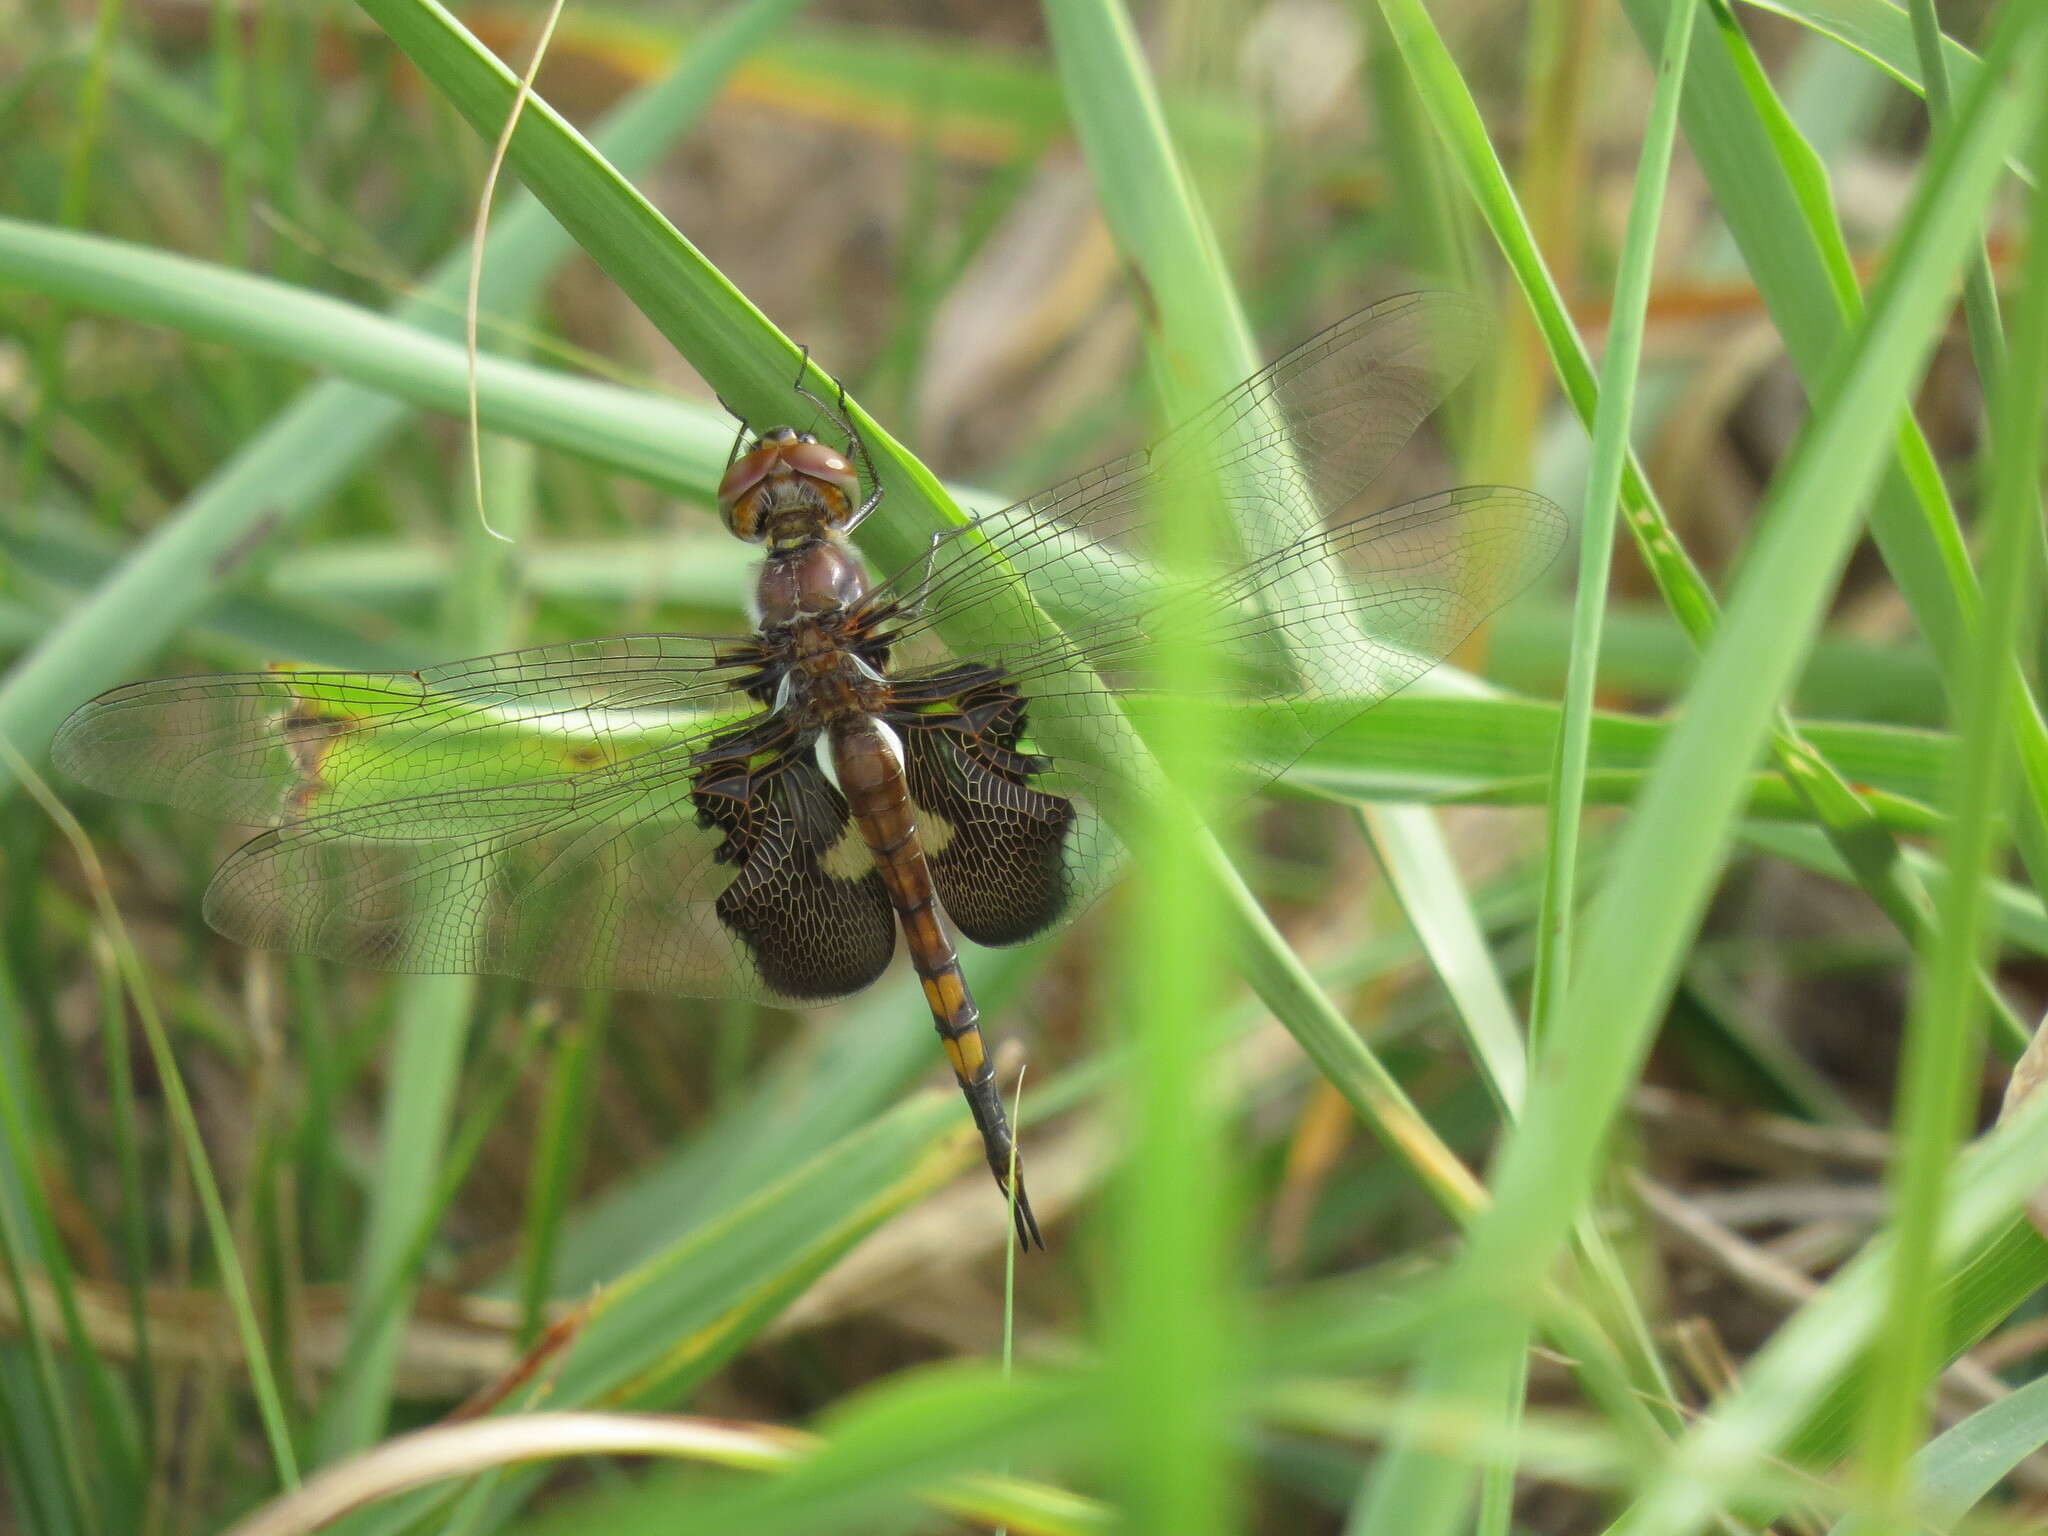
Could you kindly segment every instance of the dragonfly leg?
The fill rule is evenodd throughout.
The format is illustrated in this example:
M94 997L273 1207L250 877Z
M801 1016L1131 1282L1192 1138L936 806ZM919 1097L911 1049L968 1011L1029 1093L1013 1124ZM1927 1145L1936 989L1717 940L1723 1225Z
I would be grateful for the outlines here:
M937 554L941 545L958 530L942 530L931 534L923 563L923 574L911 595L900 604L904 617L912 619L922 617L935 572Z
M725 469L729 471L738 458L749 434L745 420L735 408L725 401L722 395L717 397L722 408L739 423L734 441L729 451Z
M843 524L841 531L850 533L879 506L883 498L883 487L868 447L846 412L846 394L843 382L836 382L836 403L829 404L805 385L801 370L794 387L797 393L809 401L838 428L846 440L848 453L854 459L860 480L869 487L866 497ZM803 355L808 364L808 348Z

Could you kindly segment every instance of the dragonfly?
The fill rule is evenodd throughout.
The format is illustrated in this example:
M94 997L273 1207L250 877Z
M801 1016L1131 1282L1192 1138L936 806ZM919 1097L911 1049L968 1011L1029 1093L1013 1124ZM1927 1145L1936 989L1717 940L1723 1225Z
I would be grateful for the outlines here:
M1231 794L1256 791L1332 731L1425 673L1551 562L1566 519L1547 499L1510 486L1465 487L1379 510L1367 488L1482 353L1484 313L1459 295L1423 292L1386 300L1324 330L1149 447L933 535L921 559L877 579L848 538L881 503L880 477L843 411L800 389L846 439L844 448L789 426L739 434L717 496L729 532L761 547L750 635L656 633L548 644L401 673L295 669L132 683L83 704L59 730L55 762L87 786L264 829L225 860L203 899L210 924L235 941L389 971L503 974L542 983L814 1005L860 993L884 973L901 938L1023 1247L1044 1246L954 934L994 947L1035 939L1084 910L1123 861L1110 820L1120 763L1191 645L1211 686L1177 696L1222 723ZM1200 505L1232 534L1214 565L1163 577L1146 551L1160 520ZM1007 601L1022 595L1042 622L1019 626Z

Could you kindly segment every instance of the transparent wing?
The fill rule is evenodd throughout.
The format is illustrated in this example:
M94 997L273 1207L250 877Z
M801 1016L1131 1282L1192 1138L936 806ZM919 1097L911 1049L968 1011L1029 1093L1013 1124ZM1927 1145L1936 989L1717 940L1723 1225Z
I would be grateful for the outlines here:
M236 822L274 825L227 860L209 889L205 912L216 928L238 941L392 971L502 973L544 982L805 1003L859 991L884 969L894 948L893 914L843 800L787 725L733 690L754 676L746 642L691 636L643 636L537 648L400 675L289 671L138 684L102 695L67 720L54 749L58 765L95 788L174 804Z
M884 889L849 821L845 803L802 748L763 763L759 750L733 757L714 748L701 753L665 752L627 764L476 793L454 792L361 805L286 823L246 844L223 865L206 894L206 916L221 933L255 947L298 951L386 971L506 974L546 983L809 1003L858 991L879 976L894 950L894 920Z
M551 645L459 661L413 673L358 673L293 669L141 682L112 690L81 707L61 727L52 748L55 762L65 773L103 792L169 804L233 823L259 825L402 796L488 789L625 760L699 735L721 709L737 715L752 707L734 691L753 672L745 644L730 637L646 635Z
M1389 299L1339 322L1252 377L1148 449L1111 462L941 537L927 559L896 573L878 595L921 609L926 617L905 627L912 636L941 618L954 639L973 634L974 619L1004 582L1018 578L1062 625L1087 624L1147 601L1146 532L1155 515L1186 515L1220 493L1238 543L1228 562L1258 564L1342 516L1478 359L1487 329L1483 310L1460 295L1423 292ZM993 628L964 647L1002 639Z

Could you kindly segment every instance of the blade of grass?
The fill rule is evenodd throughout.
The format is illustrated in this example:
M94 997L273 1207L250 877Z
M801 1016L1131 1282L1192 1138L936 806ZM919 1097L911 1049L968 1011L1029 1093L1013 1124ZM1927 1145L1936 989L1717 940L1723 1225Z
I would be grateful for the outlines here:
M2004 341L1988 251L1980 244L1964 270L1964 303L1979 380L1987 396L1993 398L2004 359ZM1932 0L1911 0L1910 10L1913 36L1931 125L1940 126L1953 116L1953 93L1943 46L1945 40Z
M1429 807L1399 805L1359 806L1356 816L1403 911L1464 1022L1467 1038L1480 1062L1484 1083L1506 1116L1518 1112L1525 1092L1527 1063L1520 1020L1497 968L1453 857Z
M1698 19L1704 34L1682 107L1687 138L1809 395L1815 399L1863 305L1846 241L1829 200L1827 170L1797 131L1731 13L1718 4ZM1981 597L1940 471L1924 435L1909 415L1899 422L1896 462L1885 471L1871 512L1871 532L1922 633L1953 676L1981 610ZM2048 729L2023 678L2008 658L2028 792L2018 843L2037 887L2048 880L2048 812L2034 813L2033 804L2048 805ZM1625 11L1650 48L1660 46L1667 7L1649 0L1623 0ZM1852 867L1871 860L1850 845ZM1918 893L1907 890L1913 906L1923 906Z
M149 1047L169 1116L199 1197L214 1258L244 1354L274 1471L285 1487L298 1483L297 1459L277 1382L222 1196L187 1092L140 959L126 933L89 838L71 814L12 748L0 739L0 759L65 836L86 869L100 925L112 948Z
M2048 401L2048 191L2033 197L2029 250L2018 291L2012 363L2002 369L1980 354L1995 379L1983 618L1976 635L1976 659L1951 687L1959 702L1959 750L1953 789L1953 824L1945 849L1951 877L1944 894L1939 942L1917 977L1901 1064L1890 1180L1895 1247L1884 1352L1879 1353L1866 1409L1862 1469L1877 1506L1868 1529L1903 1533L1915 1525L1912 1459L1926 1432L1925 1392L1939 1361L1941 1321L1931 1302L1937 1276L1932 1250L1950 1194L1947 1178L1972 1114L1981 1024L1973 981L1989 940L1990 879L1998 870L2010 789L2010 693L2004 685L2003 659L2032 653L2039 625L2041 418ZM2035 163L2048 166L2048 131L2037 135Z
M1742 0L1748 7L1781 15L1805 25L1857 52L1909 89L1924 93L1926 59L1907 11L1888 0ZM1959 88L1967 85L1981 63L1967 47L1950 37L1941 39L1946 74Z
M361 307L271 279L121 241L0 218L0 280L68 300L77 306L175 328L182 333L332 370L356 384L459 419L466 411L467 359L461 342L437 334L426 317L386 318ZM491 355L479 359L479 400L485 427L561 449L702 501L712 501L732 435L723 412Z
M566 1029L555 1050L529 1170L519 1289L521 1321L518 1337L522 1347L532 1348L546 1328L545 1306L553 1293L557 1256L561 1248L562 1223L582 1161L582 1150L594 1106L594 1066L611 1007L604 997L594 994Z
M1881 472L1884 441L1867 431L1869 421L1895 420L1935 338L1951 279L1970 244L2007 152L2024 136L2039 103L1999 78L2011 68L2027 79L2041 52L2044 18L2009 11L1989 56L1995 61L1936 146L1854 348L1838 362L1818 409L1774 486L1734 600L1656 770L1620 840L1611 877L1593 913L1558 1028L1546 1046L1525 1119L1510 1133L1494 1183L1497 1199L1473 1232L1457 1275L1473 1299L1464 1330L1446 1332L1433 1351L1451 1358L1446 1385L1457 1398L1465 1381L1481 1389L1519 1337L1514 1278L1542 1272L1591 1194L1600 1154L1722 861L1742 783L1847 555L1862 497Z
M1577 844L1583 817L1595 679L1624 464L1626 460L1653 258L1689 49L1692 0L1678 0L1679 26L1658 65L1652 107L1637 168L1593 430L1593 458L1586 492L1570 668L1557 741L1546 824L1548 834L1530 1015L1530 1042L1537 1050L1559 1023L1569 977L1573 918L1577 897ZM1471 1486L1461 1458L1440 1456L1403 1438L1363 1486L1348 1528L1358 1532L1451 1530L1463 1517ZM1465 1379L1468 1362L1448 1349L1429 1358L1414 1387L1426 1402L1462 1386L1472 1389L1486 1423L1510 1428L1520 1415L1529 1324L1500 1340L1495 1364ZM1604 1243L1587 1249L1606 1259ZM1626 1287L1610 1287L1612 1294L1628 1296Z
M228 1536L302 1536L370 1503L444 1479L474 1477L491 1469L588 1456L672 1458L745 1471L786 1474L830 1449L821 1439L774 1425L662 1415L543 1412L484 1422L447 1424L407 1435L310 1481L302 1490L242 1519ZM1109 1513L1089 1501L1049 1486L981 1475L945 1483L924 1492L926 1501L951 1514L982 1522L1012 1520L1020 1530L1052 1536L1089 1536L1110 1529Z
M1160 797L1157 814L1135 817L1136 897L1118 989L1127 1035L1145 1063L1133 1086L1133 1121L1115 1194L1120 1239L1110 1331L1117 1461L1125 1517L1137 1528L1201 1535L1235 1528L1245 1496L1232 1430L1240 1304L1225 1246L1235 1210L1218 1095L1209 1077L1221 1060L1220 949L1215 940L1223 910L1206 876L1229 865L1173 814L1174 801ZM1257 368L1249 333L1213 229L1167 131L1157 93L1124 7L1115 0L1048 0L1044 12L1067 104L1105 216L1142 296L1147 347L1167 419L1183 418ZM1158 509L1150 556L1168 572L1195 572L1232 531L1222 497L1204 505ZM1191 804L1206 802L1201 719L1170 707L1151 743ZM1198 697L1208 658L1194 645L1176 652L1161 683L1170 693Z

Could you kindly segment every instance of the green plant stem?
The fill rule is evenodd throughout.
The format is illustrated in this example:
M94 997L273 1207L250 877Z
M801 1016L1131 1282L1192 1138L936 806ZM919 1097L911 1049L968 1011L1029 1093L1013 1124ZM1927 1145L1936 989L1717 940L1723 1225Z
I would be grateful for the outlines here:
M2004 685L2003 658L2031 654L2039 628L2041 419L2048 402L2048 192L2036 189L2010 365L2001 371L1994 400L1990 491L1983 580L1985 605L1974 664L1955 680L1960 746L1946 854L1951 878L1944 892L1939 941L1917 979L1901 1066L1891 1183L1894 1248L1885 1348L1877 1356L1866 1416L1861 1468L1876 1504L1871 1531L1902 1534L1915 1529L1912 1458L1927 1428L1926 1389L1940 1362L1943 1320L1934 1302L1936 1237L1943 1220L1956 1148L1967 1132L1979 1059L1981 1019L1973 980L1989 940L1990 882L1998 867L2011 786L2011 695ZM2048 131L2037 134L2035 164L2048 166Z

